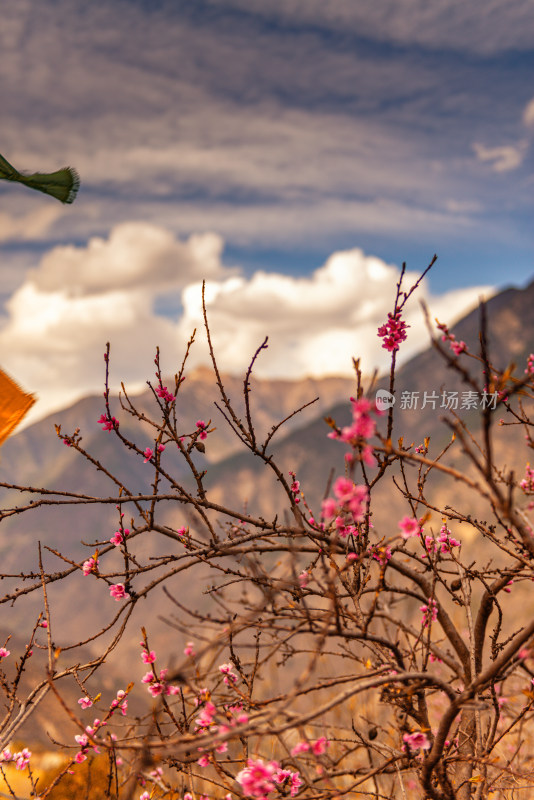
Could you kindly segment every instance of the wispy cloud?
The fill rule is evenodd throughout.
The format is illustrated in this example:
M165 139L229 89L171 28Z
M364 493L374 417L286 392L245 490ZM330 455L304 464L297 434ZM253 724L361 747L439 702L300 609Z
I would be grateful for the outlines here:
M56 0L51 10L23 0L8 7L0 34L3 50L0 77L8 89L3 109L3 146L8 156L31 169L54 166L59 158L78 167L83 187L74 208L41 232L43 240L86 239L92 234L105 235L117 222L135 217L168 223L174 214L174 231L186 234L185 219L191 220L190 232L206 226L237 242L260 236L276 243L283 233L291 247L302 235L301 218L307 206L314 221L315 241L321 230L323 249L336 246L334 236L357 236L362 228L386 231L388 215L394 231L401 228L413 239L424 210L436 223L424 230L441 231L452 225L477 225L481 217L468 209L491 210L491 172L509 169L520 154L507 149L488 161L494 168L481 175L470 148L473 137L485 151L496 149L473 131L483 131L490 122L497 130L521 115L526 99L511 67L504 63L498 80L487 81L488 60L443 52L440 37L456 42L458 31L491 49L489 33L499 16L499 41L519 43L526 30L524 2L511 2L500 20L498 2L463 4L450 0L428 3L406 0L376 4L320 1L259 4L232 2L148 6L134 2L84 6L78 1ZM0 186L0 199L14 192L24 215L35 206L23 188ZM384 41L413 43L419 37L429 42L428 49L383 46ZM448 211L460 200L465 204L463 216ZM273 14L281 24L268 24Z
M383 0L379 3L368 0L361 0L356 3L350 0L271 0L267 3L252 3L248 0L208 0L212 5L221 8L233 7L247 13L294 24L319 26L346 33L350 31L362 37L369 37L378 41L435 48L449 48L453 50L465 50L486 55L511 50L531 49L534 32L534 22L530 0L474 0L468 3L457 0L401 0Z
M489 163L492 169L498 173L511 171L516 169L522 164L527 151L527 142L523 141L516 145L506 145L494 147L487 147L480 143L474 143L473 148L479 161Z

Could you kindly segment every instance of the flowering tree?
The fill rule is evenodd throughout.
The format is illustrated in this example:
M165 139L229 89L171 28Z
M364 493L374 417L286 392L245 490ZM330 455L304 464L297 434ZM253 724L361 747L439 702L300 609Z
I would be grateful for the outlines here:
M108 476L113 490L107 497L32 489L34 500L3 509L3 518L49 503L115 505L119 523L80 564L64 553L65 570L48 574L40 563L24 591L42 594L43 607L22 654L11 653L8 639L0 650L0 661L18 660L10 676L2 675L7 708L1 725L2 773L9 784L11 768L28 772L35 796L54 798L87 764L104 764L102 797L123 798L333 798L350 797L454 799L513 796L511 791L532 782L533 656L534 622L521 612L522 587L531 588L534 544L529 518L534 492L534 470L528 465L520 480L494 460L493 433L495 419L524 428L527 448L534 446L528 408L534 388L534 354L520 377L491 365L482 313L480 354L474 354L441 324L433 343L442 358L477 394L494 399L480 410L479 428L470 430L453 413L447 422L452 434L442 451L431 456L428 438L417 443L393 442L395 406L379 409L373 399L373 386L364 387L357 361L349 426L328 418L325 432L345 450L345 472L334 477L323 498L308 497L295 471L285 472L271 456L271 441L279 425L262 438L255 427L250 399L251 372L267 341L256 351L244 379L244 415L240 415L228 397L219 372L206 319L209 346L220 395L217 405L244 447L263 462L285 494L285 506L267 519L213 502L196 459L214 430L211 422L199 418L193 431L180 428L180 392L190 346L172 386L165 385L156 355L156 380L151 385L157 415L148 420L124 391L121 412L151 429L154 444L144 448L125 435L121 421L111 413L108 380L109 346L101 429L141 460L152 473L152 492L139 495L83 448L81 432L56 430L60 439ZM171 624L184 638L183 657L170 665L164 645L152 646L149 614L139 632L138 663L123 664L124 685L109 703L89 687L101 682L112 652L128 628L133 611L155 590L179 575L185 588L204 578L209 567L210 611L197 611L188 603L187 592L166 591L168 602L181 616ZM96 579L118 614L100 635L114 633L98 657L83 661L74 649L70 666L59 666L47 596L50 585L75 574L81 582ZM53 694L78 733L57 745L66 756L61 770L46 779L33 773L29 747L13 748L9 743L44 695ZM403 291L403 268L391 314L377 332L392 357L388 392L395 394L396 355L408 333L402 310L417 285ZM484 521L467 510L437 507L431 497L435 474L466 487L485 513ZM47 674L24 694L20 681L33 647L42 633L47 637ZM387 503L388 491L402 494L406 512L379 531L373 524L374 497ZM190 475L189 484L173 475L165 462L171 448L180 453ZM140 545L149 533L172 546L165 554L145 558ZM145 715L129 713L128 701L141 689L151 706ZM81 695L73 708L61 690L67 678L76 679ZM452 467L445 457L460 448L472 469ZM19 588L5 595L4 602L14 602L22 594Z

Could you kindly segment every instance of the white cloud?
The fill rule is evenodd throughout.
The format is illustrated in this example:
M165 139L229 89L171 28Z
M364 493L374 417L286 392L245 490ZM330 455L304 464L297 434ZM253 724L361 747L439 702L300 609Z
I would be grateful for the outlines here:
M182 242L164 229L142 223L126 223L113 229L108 240L90 240L86 247L52 249L13 294L6 305L7 318L0 332L2 364L27 390L36 392L40 399L28 419L34 420L87 394L102 392L104 343L110 340L112 388L118 389L121 380L135 389L152 376L155 345L161 346L163 368L171 374L177 370L193 327L198 329L198 345L194 346L191 367L209 361L203 335L200 280L207 278L206 295L209 320L221 370L243 374L255 349L269 334L269 349L259 358L257 375L296 378L306 375L351 374L351 356L362 356L364 371L385 367L389 358L375 332L391 308L400 270L357 249L335 253L307 278L260 271L248 278L221 263L222 240L212 234L197 234ZM482 288L467 289L432 298L424 284L417 297L427 299L433 311L449 323L475 303ZM411 301L405 316L412 329L402 352L404 358L426 346L427 338L418 303ZM175 297L174 317L157 313L157 302ZM406 274L407 287L416 278L415 272Z
M518 168L523 162L527 149L527 142L521 142L516 145L507 145L495 147L487 147L480 143L474 143L473 148L478 159L482 162L489 162L492 169L496 172L507 172Z
M199 271L207 278L217 277L222 271L220 259L223 243L218 235L211 233L190 236L185 242L178 241L171 232L155 225L138 222L124 222L112 228L108 240L98 237L91 238L86 247L64 246L57 247L44 257L38 269L29 273L29 278L40 290L51 291L61 288L72 294L103 293L121 289L127 285L129 290L143 287L150 288L152 292L161 291L168 287L180 288L198 277Z
M298 378L305 375L352 374L352 356L361 357L363 370L370 374L375 367L386 369L389 357L376 333L391 309L399 274L398 268L355 249L333 254L323 266L306 278L295 278L273 273L258 272L251 279L237 278L208 284L206 295L207 312L216 352L221 368L233 372L242 371L265 336L269 334L269 347L257 361L256 372L260 377ZM411 327L409 337L400 354L403 360L427 346L428 337L418 300L425 299L434 314L450 324L477 303L480 295L491 291L490 287L475 287L432 297L424 283L415 299L407 305L405 317ZM180 323L183 337L191 327L201 327L200 285L191 285L183 294L184 315ZM409 288L418 276L407 272L405 285Z

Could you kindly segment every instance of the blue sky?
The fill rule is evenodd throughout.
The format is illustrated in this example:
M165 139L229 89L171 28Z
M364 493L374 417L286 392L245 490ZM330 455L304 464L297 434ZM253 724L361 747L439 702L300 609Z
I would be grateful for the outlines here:
M435 309L451 318L469 308L480 294L509 284L524 285L533 277L534 12L530 0L374 0L197 0L190 2L49 0L46 4L20 0L3 11L0 56L3 133L0 152L21 170L53 170L68 162L79 170L83 186L70 208L21 187L0 183L0 364L42 398L34 417L101 386L101 346L111 338L118 378L138 385L151 372L149 350L159 343L173 372L190 328L199 323L199 280L210 279L210 311L223 368L239 372L265 333L271 335L271 350L262 368L264 375L350 373L352 355L363 355L370 367L385 365L374 327L386 314L401 262L418 273L437 251L439 259L422 293ZM413 352L422 340L417 308L412 313Z

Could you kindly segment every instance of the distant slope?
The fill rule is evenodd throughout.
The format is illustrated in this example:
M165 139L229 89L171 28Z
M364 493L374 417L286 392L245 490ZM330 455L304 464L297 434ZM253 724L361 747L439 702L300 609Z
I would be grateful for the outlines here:
M103 410L102 398L88 398L13 437L2 449L0 467L2 480L108 495L116 493L108 478L88 465L54 436L52 422L60 422L67 433L80 426L85 447L121 477L132 491L148 490L153 473L140 457L119 447L113 435L101 431L96 421ZM270 450L286 474L293 469L317 515L329 476L343 471L344 446L327 438L328 429L323 419L326 412L345 425L350 413L348 398L353 391L353 381L333 378L320 381L255 381L251 398L252 414L262 435L295 408L319 394L322 401L291 420L275 437ZM216 396L212 374L204 370L192 373L183 385L177 412L185 430L193 430L197 419L211 420L218 430L206 440L206 454L194 453L197 466L208 469L207 482L211 499L224 505L244 507L272 518L280 509L280 488L269 467L242 451L241 445L212 404ZM108 540L117 526L117 512L113 506L53 507L5 519L0 526L0 555L5 569L16 573L35 566L38 540L81 561L93 551L95 542ZM534 282L526 289L508 289L488 301L491 355L497 365L504 368L512 358L522 374L528 353L534 351ZM89 576L80 595L78 575L49 592L63 638L75 637L82 623L91 632L103 614L113 614L102 583ZM462 391L466 387L446 368L434 350L429 349L409 361L397 374L396 391L398 405L403 392L421 392ZM424 436L431 436L431 455L437 454L450 435L442 423L443 409L399 410L394 439L403 434L405 443L421 443ZM408 507L389 480L376 489L373 520L378 534L391 535L397 532L396 523ZM435 475L429 497L436 505L450 504L465 513L486 513L462 487ZM519 427L500 429L496 438L496 460L522 473L525 459L523 435ZM165 625L157 616L169 608L160 591L137 608L131 646L138 640L139 626L149 620L155 637L165 635ZM475 310L453 328L458 339L464 339L474 352L478 352L479 313ZM142 449L153 441L153 434L146 426L141 432L113 399L113 413L121 419L121 430L136 440ZM2 606L4 629L26 618L31 603L18 602L12 610ZM229 397L241 405L242 379L224 378ZM147 392L133 400L142 412L153 414L156 400ZM181 479L185 475L177 453L168 448L164 460ZM192 605L208 603L200 584L186 588ZM175 527L189 523L181 508L169 509L168 523ZM459 447L455 447L447 461L460 469L467 468ZM153 539L138 544L145 555L155 555ZM62 563L47 551L45 557L51 569L58 569ZM476 425L476 412L462 411L459 416ZM21 499L2 491L2 506ZM441 524L436 513L431 524ZM80 546L80 538L92 546ZM414 483L415 470L408 471ZM378 385L388 386L384 378ZM40 605L36 595L32 603Z

